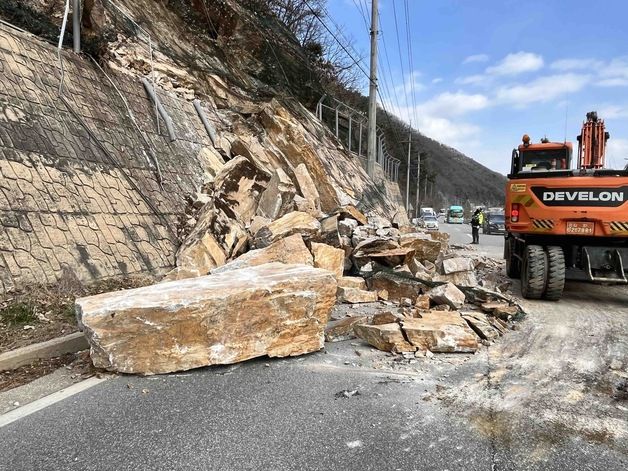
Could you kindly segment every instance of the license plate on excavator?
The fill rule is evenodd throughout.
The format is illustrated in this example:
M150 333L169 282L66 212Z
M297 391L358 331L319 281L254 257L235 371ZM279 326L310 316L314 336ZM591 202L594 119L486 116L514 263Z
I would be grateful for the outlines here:
M594 235L594 222L570 222L568 221L566 225L566 234L587 235Z

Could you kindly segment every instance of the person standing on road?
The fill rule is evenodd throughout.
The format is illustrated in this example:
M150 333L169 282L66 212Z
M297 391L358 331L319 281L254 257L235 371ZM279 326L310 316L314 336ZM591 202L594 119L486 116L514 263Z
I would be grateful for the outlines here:
M480 227L483 223L484 215L481 208L477 208L474 213L471 220L472 232L472 244L479 244L479 231Z

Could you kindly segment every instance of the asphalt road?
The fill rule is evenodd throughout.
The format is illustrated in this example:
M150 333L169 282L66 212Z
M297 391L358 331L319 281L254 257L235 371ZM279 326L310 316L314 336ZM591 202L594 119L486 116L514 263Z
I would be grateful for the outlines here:
M150 377L119 376L0 428L0 470L261 470L622 470L628 468L628 404L623 393L628 377L628 288L570 284L560 303L536 302L524 303L530 315L516 329L476 355L437 355L430 359L403 359L373 350L358 340L326 345L326 351L298 358L251 361L229 367L212 367L179 374ZM499 250L500 236L481 236L480 250ZM450 228L453 242L464 242L467 225ZM359 392L349 397L340 394L343 390Z
M483 234L480 229L480 241L479 245L471 245L469 246L486 255L496 258L502 258L503 254L503 250L504 236L497 234ZM471 228L470 224L448 224L443 222L439 222L439 230L450 234L450 239L451 243L463 245L468 244L472 241Z

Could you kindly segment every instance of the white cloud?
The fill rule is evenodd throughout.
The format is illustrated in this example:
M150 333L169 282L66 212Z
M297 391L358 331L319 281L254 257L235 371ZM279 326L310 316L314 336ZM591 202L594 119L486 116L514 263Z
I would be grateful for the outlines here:
M628 118L628 106L622 106L609 104L598 107L598 114L601 118L606 119L611 119Z
M550 68L560 71L587 70L592 71L600 68L604 64L600 61L595 59L589 58L583 59L563 59L555 61L550 65Z
M485 84L491 79L485 75L477 74L469 76L457 78L455 81L457 84L466 85L476 85Z
M476 54L467 57L463 60L462 64L477 63L481 63L486 62L489 60L489 56L485 54Z
M477 111L485 108L489 106L489 99L485 96L481 94L469 94L459 91L454 93L448 92L443 93L436 96L427 101L417 105L417 111L419 115L423 114L444 117L463 115L471 111Z
M443 78L439 77L432 79L432 84L437 84L443 82Z
M609 63L599 68L599 74L600 78L595 84L602 87L619 87L628 86L628 57L620 57L611 60Z
M563 95L578 92L591 81L591 76L570 73L547 76L538 78L530 82L503 86L497 89L496 98L499 103L506 104L511 104L517 106L524 106L530 103L541 103L548 102Z
M626 78L607 78L609 79L604 79L596 81L595 85L602 87L621 87L628 86L628 79Z
M522 52L513 53L509 54L495 65L487 68L486 73L493 75L517 75L526 72L536 71L543 67L544 63L542 56L533 53L520 51Z
M403 84L394 87L393 92L397 94L400 98L402 102L409 106L412 102L412 92L416 93L425 89L427 87L419 80L422 75L422 73L418 71L413 71L412 73L406 76Z
M477 125L461 122L454 122L448 119L444 118L422 115L419 119L418 127L421 133L450 146L459 146L470 138L478 135L481 130Z

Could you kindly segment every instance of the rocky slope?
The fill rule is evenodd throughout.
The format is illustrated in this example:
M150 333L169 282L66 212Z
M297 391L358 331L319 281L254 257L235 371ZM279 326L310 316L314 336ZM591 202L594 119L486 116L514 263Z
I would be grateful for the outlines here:
M39 283L53 283L69 272L81 282L135 273L162 273L175 266L175 255L181 242L176 226L201 188L220 187L220 170L244 159L260 176L248 188L255 202L279 169L283 183L292 182L301 199L304 194L295 169L302 165L317 191L320 216L345 205L354 205L366 213L392 218L403 213L398 187L367 176L357 159L345 152L336 139L303 104L318 97L317 87L297 42L271 17L256 15L247 3L228 0L211 2L155 1L150 0L86 1L82 19L84 54L78 56L66 49L57 57L56 43L64 3L59 0L9 1L0 3L0 17L27 31L0 24L0 189L0 281L4 292ZM156 118L155 106L149 97L153 85L168 118ZM244 235L238 243L248 245L250 235ZM222 187L222 194L229 195L234 188ZM292 209L299 209L299 198L294 198ZM228 208L217 208L231 218ZM231 247L237 253L243 246Z

